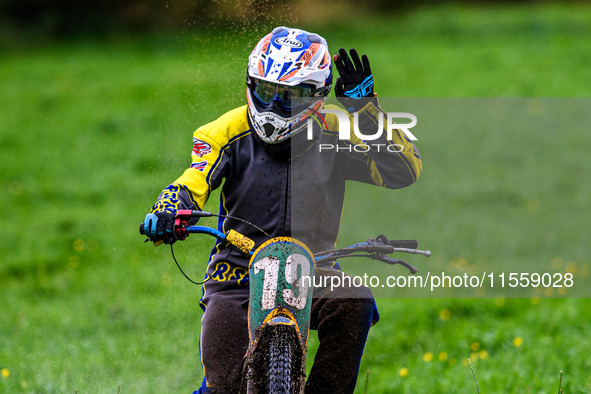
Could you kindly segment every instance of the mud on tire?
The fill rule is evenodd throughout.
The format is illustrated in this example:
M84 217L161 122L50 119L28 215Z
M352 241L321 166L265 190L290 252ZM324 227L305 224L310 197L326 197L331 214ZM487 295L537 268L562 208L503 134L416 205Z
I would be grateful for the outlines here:
M255 353L250 360L249 377L251 390L248 392L261 393L288 394L302 393L305 372L303 362L302 350L294 330L284 326L270 327L261 337Z
M267 352L268 356L268 393L283 393L287 394L292 393L291 388L292 390L293 350L288 339L283 336L276 336L270 340Z

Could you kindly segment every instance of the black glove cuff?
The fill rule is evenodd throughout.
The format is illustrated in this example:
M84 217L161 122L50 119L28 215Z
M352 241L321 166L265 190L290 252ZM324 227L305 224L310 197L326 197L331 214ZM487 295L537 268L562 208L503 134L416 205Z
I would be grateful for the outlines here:
M355 98L347 97L337 97L337 100L344 106L347 111L351 113L353 112L357 112L363 109L368 103L372 103L376 107L378 107L378 100L376 94L372 97Z

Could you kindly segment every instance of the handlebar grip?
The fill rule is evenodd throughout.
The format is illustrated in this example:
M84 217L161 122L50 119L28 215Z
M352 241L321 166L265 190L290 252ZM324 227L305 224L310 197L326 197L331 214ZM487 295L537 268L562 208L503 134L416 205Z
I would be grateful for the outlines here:
M414 249L418 248L418 241L414 240L389 240L388 243L392 246L398 248L403 248Z
M145 235L144 227L144 223L141 223L139 227L139 231L141 235Z

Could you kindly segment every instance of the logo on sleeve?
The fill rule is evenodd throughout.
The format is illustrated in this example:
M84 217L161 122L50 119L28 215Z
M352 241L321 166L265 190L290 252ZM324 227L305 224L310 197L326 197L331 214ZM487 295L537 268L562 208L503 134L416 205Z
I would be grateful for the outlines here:
M207 164L207 162L205 159L204 161L196 162L192 163L190 166L191 168L196 169L200 171L203 171L205 168Z
M193 140L193 147L192 154L197 156L198 157L202 157L207 154L211 153L212 150L210 145L207 143L201 140L194 137Z

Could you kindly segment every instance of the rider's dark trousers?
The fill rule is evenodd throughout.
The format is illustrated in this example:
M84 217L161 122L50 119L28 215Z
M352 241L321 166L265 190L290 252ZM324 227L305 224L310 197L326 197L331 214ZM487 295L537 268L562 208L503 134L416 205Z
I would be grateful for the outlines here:
M315 288L311 313L310 328L318 331L319 345L305 388L305 393L353 393L357 379L359 367L369 329L378 318L375 302L370 289L363 287L341 287L333 289L327 288ZM202 387L201 392L218 393L238 393L242 383L242 370L243 360L247 350L249 338L248 334L247 311L243 304L248 298L248 286L221 291L210 296L202 320L200 343L201 360L204 368L208 388ZM317 275L341 275L341 271L327 270L318 270Z

